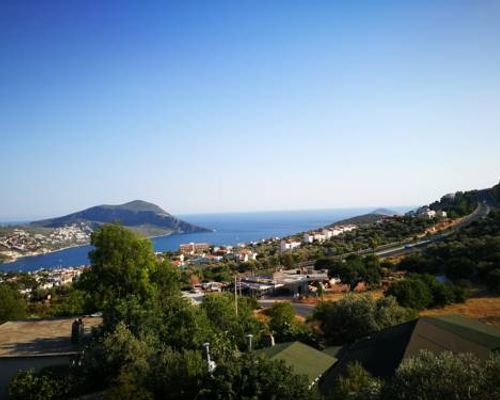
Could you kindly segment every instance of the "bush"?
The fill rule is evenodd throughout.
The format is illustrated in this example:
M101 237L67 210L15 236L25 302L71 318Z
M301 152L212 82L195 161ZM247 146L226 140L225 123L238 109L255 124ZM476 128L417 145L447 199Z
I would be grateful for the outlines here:
M394 296L399 304L404 307L412 308L417 310L421 310L429 306L433 300L430 288L425 283L418 279L404 279L390 286L385 293L386 296Z
M363 368L361 364L357 362L348 364L345 375L338 378L335 382L332 390L328 397L334 400L365 400L378 398L382 387L382 383L379 379L375 378Z
M348 295L342 300L335 302L325 302L318 305L314 311L313 318L318 321L326 341L332 344L339 345L354 341L360 338L367 336L376 331L405 322L412 319L416 318L416 314L413 310L402 307L398 305L394 297L387 297L376 300L371 296L359 295Z
M3 282L0 286L0 321L18 318L22 318L25 314L26 308L26 302L17 289Z
M389 400L452 399L500 399L500 359L497 355L484 363L471 354L454 354L448 351L437 355L427 351L423 351L418 356L403 361L395 375L386 385L382 394L382 399Z
M72 386L67 379L54 376L51 374L36 373L31 369L27 370L22 370L18 371L9 384L8 389L8 398L12 400L40 400L67 399Z
M386 290L386 294L394 296L400 305L417 309L418 310L429 307L441 307L447 305L465 301L466 296L464 290L457 286L450 283L440 283L434 276L426 274L414 274L409 277L398 282L393 285Z

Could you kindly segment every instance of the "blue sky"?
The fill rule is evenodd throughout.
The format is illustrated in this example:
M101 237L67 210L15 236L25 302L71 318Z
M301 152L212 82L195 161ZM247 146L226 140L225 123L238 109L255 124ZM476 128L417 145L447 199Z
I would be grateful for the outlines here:
M492 186L500 177L500 1L175 1L4 1L0 2L0 220L19 219L58 215L97 204L142 199L152 201L175 213L297 209L423 204L454 190Z

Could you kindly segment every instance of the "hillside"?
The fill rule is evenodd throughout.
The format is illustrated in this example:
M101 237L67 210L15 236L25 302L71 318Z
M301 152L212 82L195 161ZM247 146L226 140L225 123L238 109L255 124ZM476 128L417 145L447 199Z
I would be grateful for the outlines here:
M124 204L116 205L102 205L89 208L84 210L60 217L31 222L30 226L55 228L70 225L84 223L93 229L105 223L119 222L125 226L138 231L146 235L156 235L172 233L182 233L209 232L209 229L188 223L173 216L158 206L154 204L139 200L135 200Z
M369 213L353 217L336 222L327 226L328 227L332 227L336 225L348 225L352 224L357 225L369 225L381 220L385 217L389 217L399 215L399 213L395 211L385 208L379 208L374 210Z
M400 215L400 213L396 211L390 209L384 208L379 208L369 213L372 214L376 214L385 216L389 216Z

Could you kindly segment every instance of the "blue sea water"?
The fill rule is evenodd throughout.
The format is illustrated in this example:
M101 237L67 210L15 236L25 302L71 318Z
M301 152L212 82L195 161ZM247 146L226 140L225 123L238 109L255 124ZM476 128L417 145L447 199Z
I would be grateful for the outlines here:
M369 212L374 209L362 208L346 209L312 210L239 213L179 215L179 217L191 223L213 229L215 232L163 236L152 238L153 246L156 251L176 251L181 243L198 242L206 242L216 245L234 245L274 237L281 237L321 227L340 220ZM42 255L21 258L14 262L1 264L0 270L9 271L30 271L42 268L57 268L89 264L88 256L91 246L81 246Z

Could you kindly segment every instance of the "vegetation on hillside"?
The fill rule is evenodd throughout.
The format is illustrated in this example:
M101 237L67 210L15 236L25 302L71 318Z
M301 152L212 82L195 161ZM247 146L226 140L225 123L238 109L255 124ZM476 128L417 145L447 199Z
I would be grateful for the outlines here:
M442 241L430 246L420 253L413 254L401 260L397 268L417 273L444 274L456 282L478 282L486 285L495 290L500 290L500 211L492 212L486 217L461 230Z
M429 208L436 211L440 210L446 212L450 218L455 218L462 217L466 215L471 213L475 208L478 202L477 198L478 190L472 190L474 191L461 192L461 191L448 195L444 196L438 201L434 202L429 205Z
M436 355L430 352L422 351L419 355L404 360L397 370L394 376L385 382L372 376L358 364L351 364L344 376L338 378L328 397L333 400L411 400L434 399L451 399L464 400L468 399L487 400L492 400L500 397L500 356L494 355L485 362L481 362L478 358L470 354L454 354L450 352L444 352Z

